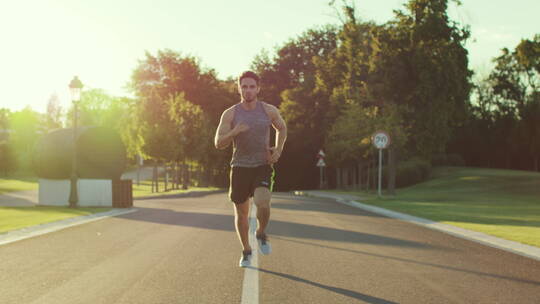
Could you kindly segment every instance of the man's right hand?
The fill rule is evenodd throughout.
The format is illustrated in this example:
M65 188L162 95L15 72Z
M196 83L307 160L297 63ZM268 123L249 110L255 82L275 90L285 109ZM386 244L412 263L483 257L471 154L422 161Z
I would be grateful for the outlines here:
M249 126L248 125L244 123L240 123L235 126L233 130L233 136L235 136L239 134L248 130L249 130Z

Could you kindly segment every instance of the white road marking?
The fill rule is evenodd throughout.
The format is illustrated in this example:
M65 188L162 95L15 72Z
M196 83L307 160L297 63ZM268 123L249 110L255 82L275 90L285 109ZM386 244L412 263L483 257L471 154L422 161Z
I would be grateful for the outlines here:
M256 205L252 203L250 215L249 242L252 248L251 266L245 268L245 272L244 277L241 304L259 304L259 281L258 260L257 243L255 237L255 233L257 225L256 214Z

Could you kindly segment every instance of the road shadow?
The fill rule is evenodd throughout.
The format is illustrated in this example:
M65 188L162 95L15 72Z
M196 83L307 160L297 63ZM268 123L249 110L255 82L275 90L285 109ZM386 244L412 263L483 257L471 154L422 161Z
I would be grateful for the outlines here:
M383 218L384 216L337 203L332 201L327 200L323 200L314 202L306 201L298 203L296 201L301 201L299 200L282 198L287 201L286 203L274 202L271 203L272 208L295 211L312 211L324 213L330 213L348 215L368 216L373 217ZM293 204L292 201L295 201Z
M418 261L404 258L372 253L363 251L343 248L325 245L317 244L305 241L293 240L284 237L276 236L273 238L283 241L323 248L342 251L351 253L358 254L375 257L419 265L432 267L447 270L460 272L501 279L522 283L531 284L531 285L540 286L540 281L536 281L517 278L505 276L483 272L460 268L444 265L437 264Z
M422 243L385 236L360 232L338 229L328 227L275 220L272 219L267 232L273 236L282 236L306 239L369 244L385 246L392 246L425 249L437 249L434 246ZM235 232L234 223L234 217L231 215L177 211L168 209L146 208L138 208L139 212L119 216L115 217L127 220L131 220L150 222L159 224L183 226L194 227L204 229L219 230Z
M249 267L261 272L266 273L277 276L294 281L303 283L334 292L345 296L364 301L368 303L377 304L397 304L397 302L390 301L360 293L355 291L350 290L333 286L325 285L288 274L281 273L260 268Z
M329 213L349 215L370 216L370 217L385 218L385 216L363 210L335 202L333 199L327 198L300 196L296 196L284 193L279 193L272 196L272 208L295 211L312 211L324 213Z

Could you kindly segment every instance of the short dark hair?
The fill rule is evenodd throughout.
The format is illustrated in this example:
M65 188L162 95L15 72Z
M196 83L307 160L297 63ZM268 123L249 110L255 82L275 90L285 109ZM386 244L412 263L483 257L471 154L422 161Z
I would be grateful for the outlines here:
M239 76L238 81L238 85L242 85L241 84L242 79L247 78L251 78L255 80L258 87L259 85L260 79L258 75L252 71L245 71Z

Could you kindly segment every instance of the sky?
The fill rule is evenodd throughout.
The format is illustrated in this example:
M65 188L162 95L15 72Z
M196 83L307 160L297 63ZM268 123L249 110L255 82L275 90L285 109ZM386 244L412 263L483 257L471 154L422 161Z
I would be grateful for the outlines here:
M265 49L272 53L274 49L311 28L340 22L335 9L327 5L330 0L149 0L22 0L18 1L0 0L0 107L16 111L28 106L43 113L52 94L58 94L62 107L67 108L70 102L68 84L76 74L87 88L100 88L115 96L131 96L126 86L139 60L144 59L146 51L156 55L157 50L168 49L199 58L204 67L214 69L220 79L235 76L248 68L256 55ZM471 26L472 38L466 46L469 51L470 67L480 75L486 75L491 68L491 59L499 55L503 46L512 49L524 38L532 39L535 33L540 33L540 19L536 16L540 9L540 0L462 0L463 6L450 5L449 11L450 19ZM360 19L383 23L393 18L393 10L403 8L404 0L356 0L355 5Z

